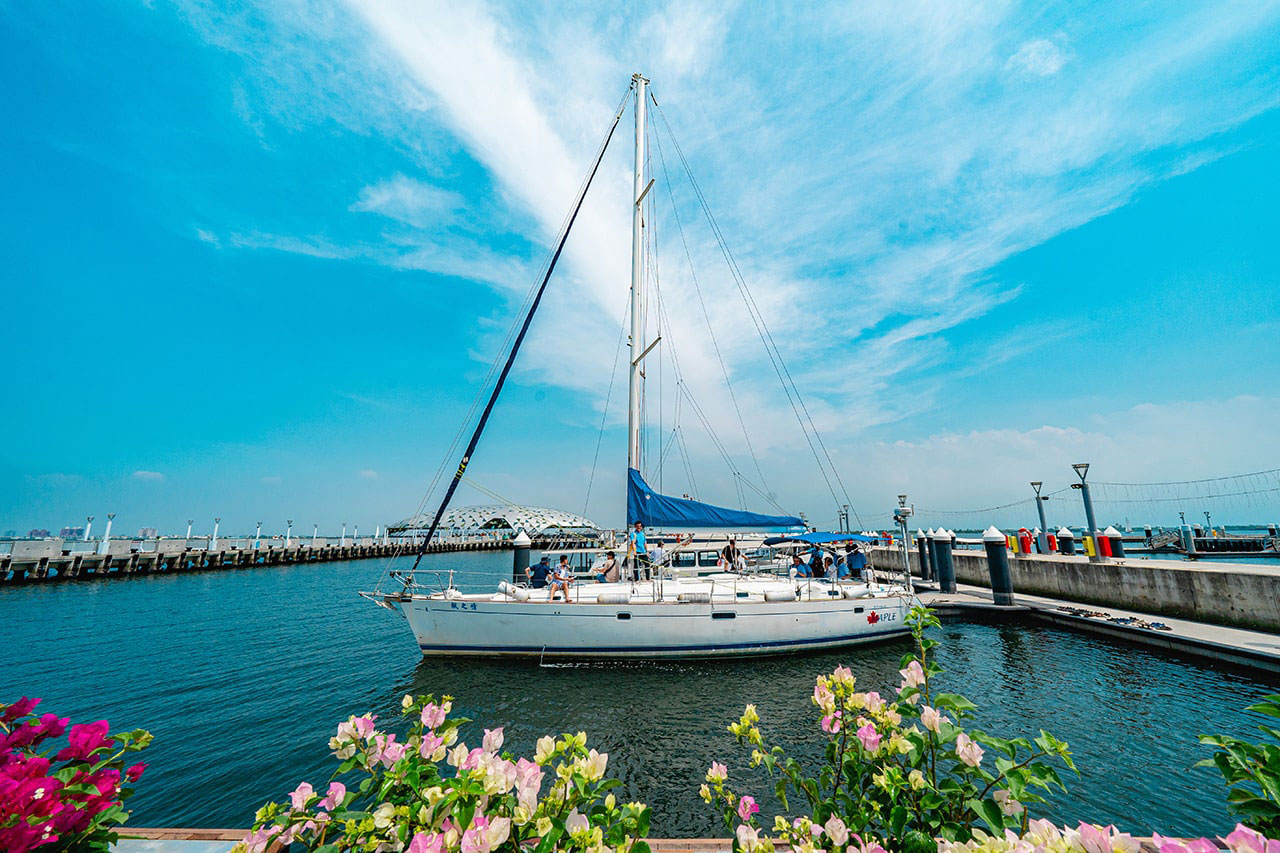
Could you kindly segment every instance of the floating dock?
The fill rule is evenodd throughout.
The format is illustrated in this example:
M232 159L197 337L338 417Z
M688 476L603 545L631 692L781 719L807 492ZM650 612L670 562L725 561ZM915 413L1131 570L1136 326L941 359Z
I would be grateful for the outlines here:
M191 547L188 540L117 540L110 542L106 553L72 550L78 544L52 540L13 540L10 553L0 553L0 585L94 578L105 579L218 570L396 557L416 554L420 546L411 541L306 544L301 542L287 546L278 541L261 540L255 548L252 540L229 540L226 547ZM514 547L509 539L478 538L461 541L435 541L427 549L427 553L510 550ZM533 540L533 549L587 547L594 544L586 541L544 538Z

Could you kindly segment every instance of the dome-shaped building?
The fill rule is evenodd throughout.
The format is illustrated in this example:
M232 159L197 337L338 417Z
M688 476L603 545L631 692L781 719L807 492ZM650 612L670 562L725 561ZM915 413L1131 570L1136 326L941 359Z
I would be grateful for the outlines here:
M535 539L564 535L597 537L601 531L592 521L582 516L560 510L534 506L490 505L452 508L444 512L438 531L448 534L463 534L483 532L512 533L522 530ZM433 515L425 514L406 519L389 527L390 533L403 534L423 533L429 528Z

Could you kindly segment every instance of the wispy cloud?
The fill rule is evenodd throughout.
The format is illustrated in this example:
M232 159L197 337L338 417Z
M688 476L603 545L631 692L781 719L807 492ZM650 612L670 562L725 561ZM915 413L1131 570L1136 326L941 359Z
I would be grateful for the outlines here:
M1051 76L1058 73L1066 62L1066 55L1051 39L1037 38L1023 43L1009 58L1005 64L1005 68L1041 77Z
M205 37L255 63L259 84L245 101L256 121L268 115L283 126L331 120L418 154L423 172L392 174L340 203L351 215L388 221L376 243L240 230L223 243L428 270L487 283L517 302L532 277L528 258L508 255L481 228L449 227L482 208L535 247L549 244L630 72L646 70L759 303L821 425L841 426L844 438L928 406L938 367L975 374L987 359L1012 358L1038 341L1012 338L990 351L949 345L951 330L1018 296L1018 284L992 278L1001 261L1123 206L1151 184L1197 167L1228 149L1217 137L1280 103L1275 79L1230 61L1239 52L1275 50L1280 2L1151 9L1120 4L1035 12L1016 3L947 5L918 0L801 6L777 16L757 9L674 3L631 21L623 13L570 4L560 16L531 16L516 4L446 4L429 11L407 0L349 0L320 8L287 3L220 17L205 7L190 16ZM584 211L521 366L539 378L602 398L628 273L630 188L626 155L610 158ZM761 451L802 446L790 413L762 381L774 373L687 186L676 179L671 191L682 213L710 322ZM664 318L649 314L651 334L664 325L664 357L678 344L683 372L730 449L740 453L743 443L662 187L654 191ZM475 198L442 177L454 148L482 168L493 189ZM678 160L656 117L653 133L678 179ZM882 393L906 382L911 397Z
M362 469L357 472L356 476L361 479L370 480L378 478L378 472L372 469Z
M132 478L136 480L151 482L159 482L164 480L165 476L163 473L149 470L137 470L132 473Z

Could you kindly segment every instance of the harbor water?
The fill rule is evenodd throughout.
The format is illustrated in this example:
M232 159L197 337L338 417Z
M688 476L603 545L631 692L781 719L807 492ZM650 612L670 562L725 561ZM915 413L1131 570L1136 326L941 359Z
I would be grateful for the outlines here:
M0 700L43 696L43 708L79 722L107 718L114 729L147 728L156 736L144 759L150 764L131 803L135 826L246 827L261 802L281 798L301 781L326 781L335 765L325 746L338 721L365 710L396 719L405 692L454 695L456 712L486 727L505 726L508 748L528 754L541 734L585 730L591 745L610 754L610 770L624 782L623 796L652 805L655 836L723 836L725 827L695 793L710 760L725 761L738 788L762 797L770 788L724 730L748 702L758 705L765 735L810 762L820 754L821 740L810 699L814 675L846 662L864 689L893 690L906 641L808 656L718 661L557 665L421 658L402 618L357 597L357 590L372 588L387 563L373 560L134 578L108 583L88 581L0 589L0 622L6 626L8 653L0 675ZM945 688L968 696L981 707L975 726L1001 736L1047 729L1070 743L1081 774L1040 813L1060 823L1084 818L1139 833L1208 834L1229 830L1224 787L1216 771L1192 766L1208 754L1195 735L1218 731L1252 738L1261 719L1243 707L1276 687L1262 679L1062 630L1030 626L950 623L941 630ZM511 573L509 552L429 555L424 566L480 573L495 582Z

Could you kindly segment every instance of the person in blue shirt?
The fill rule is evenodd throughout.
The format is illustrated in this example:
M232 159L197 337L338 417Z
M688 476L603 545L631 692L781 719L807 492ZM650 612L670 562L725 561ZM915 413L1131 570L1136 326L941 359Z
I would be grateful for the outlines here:
M637 521L634 525L634 529L629 535L631 550L634 555L634 563L633 567L637 580L641 575L641 569L648 564L649 560L643 522Z
M538 564L535 565L532 569L526 568L525 572L532 588L538 589L547 587L548 583L548 578L552 570L547 556L543 556Z
M835 575L837 579L849 577L849 571L845 555L837 555L835 563Z
M792 555L792 568L795 572L797 577L803 577L807 578L812 576L811 570L809 564L805 563L799 554Z
M866 579L867 560L866 556L860 549L857 543L852 543L848 548L846 555L846 560L850 572L856 576Z
M815 547L809 552L809 566L811 577L824 577L824 571L822 553L819 548Z

